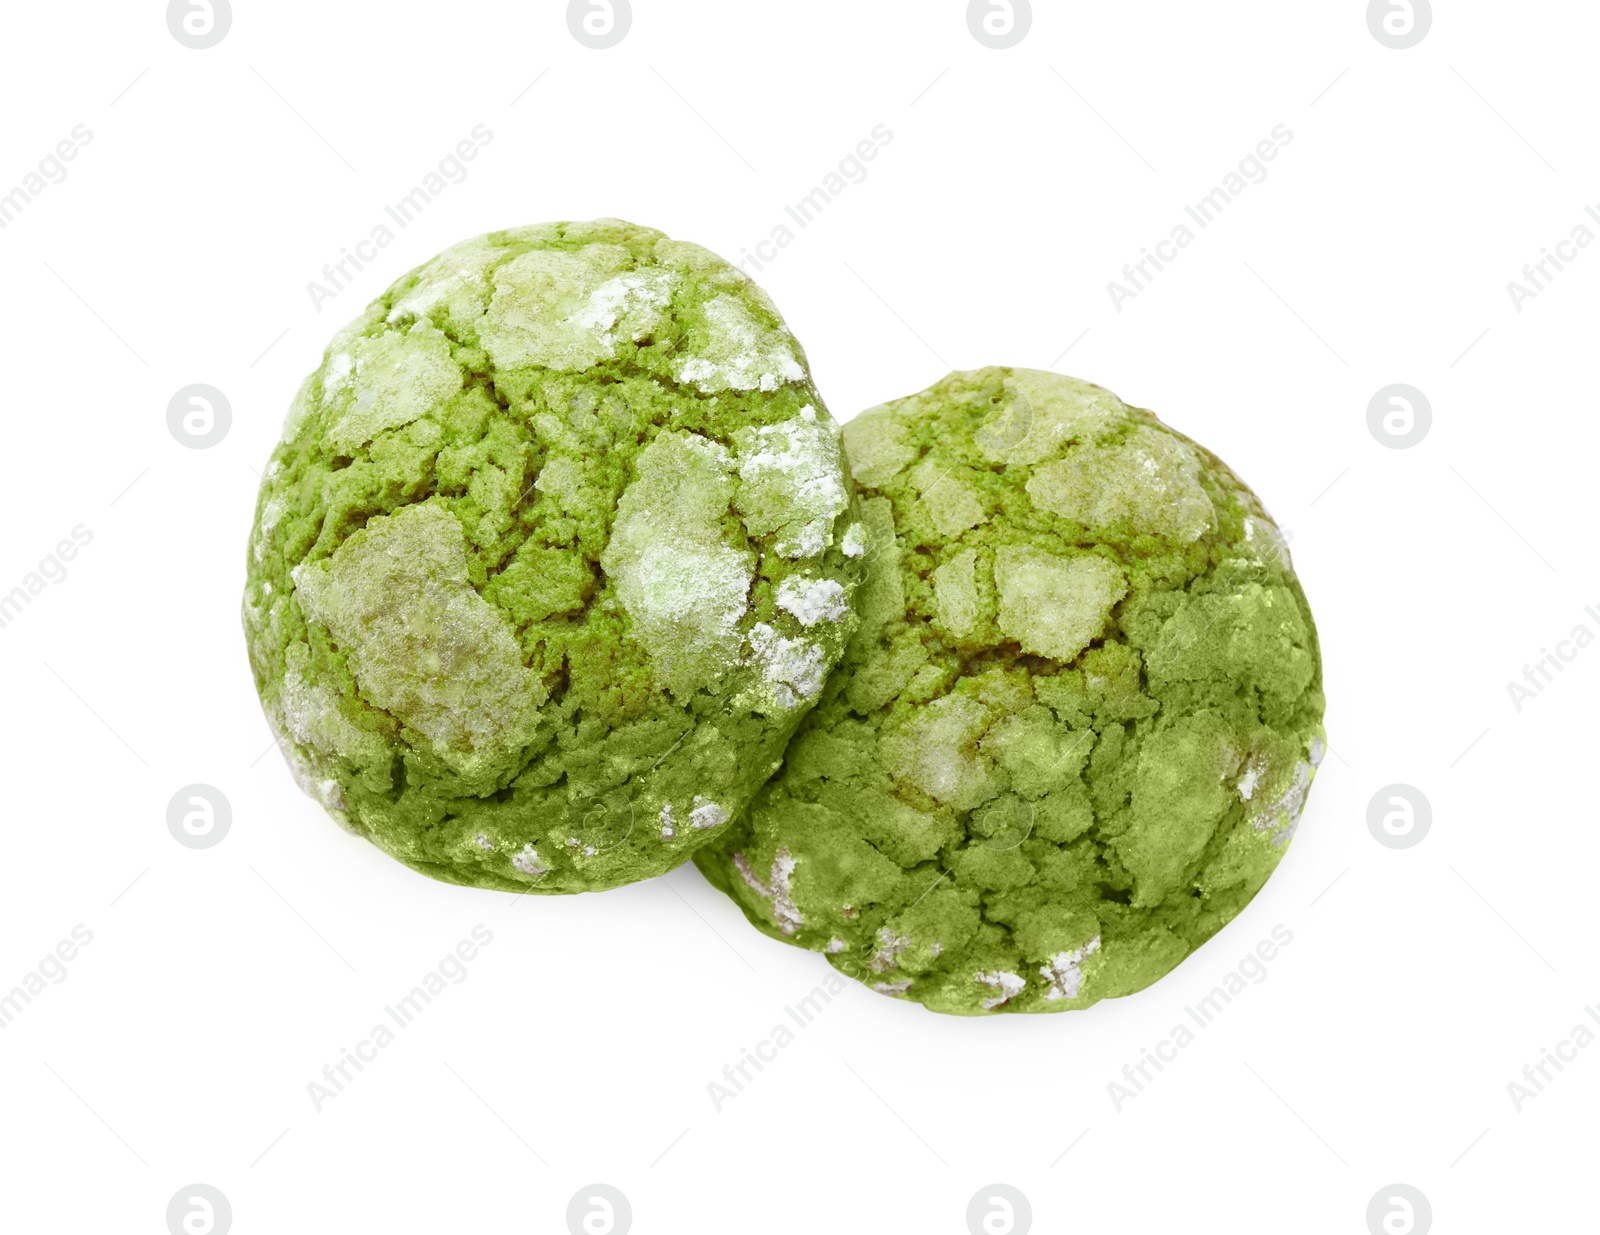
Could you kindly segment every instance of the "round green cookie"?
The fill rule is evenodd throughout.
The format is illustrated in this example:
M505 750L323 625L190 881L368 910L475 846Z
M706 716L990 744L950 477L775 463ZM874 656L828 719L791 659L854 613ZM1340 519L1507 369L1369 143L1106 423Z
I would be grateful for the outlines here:
M1294 830L1323 749L1320 655L1312 618L1280 535L1256 498L1218 458L1101 388L1046 372L993 368L953 374L923 393L869 410L844 427L845 449L861 492L870 571L860 594L862 623L818 705L789 746L784 769L757 797L748 815L696 861L765 934L823 953L838 970L882 992L951 1014L1073 1009L1136 991L1163 976L1240 911L1274 870Z
M337 818L409 866L450 882L551 893L604 889L668 871L726 828L770 774L849 638L863 533L853 522L838 429L813 386L801 351L765 292L706 249L616 219L518 228L463 242L402 278L338 334L297 395L262 485L249 553L244 622L257 688L299 782Z

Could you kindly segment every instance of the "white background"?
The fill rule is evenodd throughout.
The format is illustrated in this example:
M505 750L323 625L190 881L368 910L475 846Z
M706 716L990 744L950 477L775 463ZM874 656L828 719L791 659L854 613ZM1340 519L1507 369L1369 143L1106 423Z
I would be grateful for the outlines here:
M1426 1194L1438 1232L1572 1229L1595 1166L1600 1049L1586 1049L1518 1112L1506 1087L1600 1002L1595 946L1594 646L1518 712L1505 687L1600 604L1594 552L1596 247L1517 312L1505 287L1600 202L1593 61L1600 14L1582 3L1444 5L1417 47L1391 51L1370 34L1361 1L1037 5L1029 36L1006 52L978 44L958 0L784 4L636 0L630 34L609 51L579 45L559 3L237 2L227 38L198 52L169 35L161 2L7 6L0 90L0 194L81 123L94 139L0 234L6 483L0 491L0 593L20 583L76 524L94 540L0 635L5 819L0 992L83 923L94 939L0 1035L0 1143L8 1230L160 1233L174 1192L203 1181L229 1197L236 1232L565 1232L568 1198L597 1180L628 1195L635 1232L965 1231L968 1199L998 1181L1030 1198L1034 1230L1366 1232L1368 1200L1398 1181ZM982 363L1056 368L1106 385L1219 452L1255 487L1286 530L1323 636L1331 748L1292 851L1253 906L1178 971L1145 993L1069 1015L957 1020L851 986L719 1112L706 1087L828 974L820 957L760 938L694 869L603 895L523 899L429 882L338 829L292 783L255 702L237 615L255 486L292 394L333 331L398 275L456 240L510 224L614 214L740 258L879 123L894 140L763 273L839 418ZM495 940L429 1010L319 1114L305 1088L478 923ZM1269 171L1120 313L1105 289L1279 123L1294 134ZM316 312L305 288L479 123L494 140L350 288ZM1279 923L1295 936L1270 970L1119 1112L1106 1088ZM233 805L232 831L209 850L182 848L165 826L168 799L191 781L216 785ZM168 398L197 381L228 395L233 428L213 449L189 450L167 431ZM1394 381L1427 393L1434 423L1420 446L1395 451L1368 432L1368 399ZM1368 800L1397 781L1431 801L1433 829L1415 848L1387 849L1367 829Z

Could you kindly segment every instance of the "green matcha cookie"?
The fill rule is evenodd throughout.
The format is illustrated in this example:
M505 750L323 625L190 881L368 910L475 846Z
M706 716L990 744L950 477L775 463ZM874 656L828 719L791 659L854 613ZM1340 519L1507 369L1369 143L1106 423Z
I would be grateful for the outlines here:
M722 832L769 776L849 639L862 531L853 523L838 430L812 385L801 350L764 292L710 251L625 222L602 220L496 232L455 246L401 279L337 336L297 396L262 486L248 561L244 621L257 688L299 782L337 818L416 870L456 883L556 893L603 889L665 872Z
M1241 910L1274 870L1293 832L1324 749L1319 645L1280 534L1252 493L1214 456L1099 387L1043 372L992 368L953 374L923 393L867 411L844 427L845 449L861 493L870 572L860 594L862 624L775 777L733 829L697 856L697 864L768 935L824 953L837 969L883 992L952 1014L1073 1009L1139 990L1164 975Z

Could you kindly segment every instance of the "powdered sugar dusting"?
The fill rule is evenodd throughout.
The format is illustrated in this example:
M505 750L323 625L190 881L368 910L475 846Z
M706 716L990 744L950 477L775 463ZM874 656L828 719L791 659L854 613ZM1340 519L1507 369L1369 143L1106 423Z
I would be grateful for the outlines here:
M728 819L728 812L725 808L702 796L696 794L689 817L690 824L695 828L708 829L719 826Z
M983 1000L982 1005L985 1010L994 1010L1007 1002L1021 992L1026 986L1025 979L1014 973L999 970L976 973L975 979L978 983L998 989L1001 993L995 997Z
M1044 998L1049 1001L1077 998L1082 988L1083 974L1080 967L1083 961L1100 949L1102 939L1097 934L1079 949L1058 952L1050 962L1038 970L1048 986Z
M749 641L752 654L765 682L770 686L773 700L783 707L795 707L799 699L809 699L820 693L826 674L826 657L821 645L802 639L789 639L781 635L768 623L758 623L750 630Z
M776 604L797 618L803 626L809 627L822 620L836 621L848 613L848 603L843 586L833 579L816 579L797 575L786 578L777 591Z
M692 383L708 394L726 390L752 390L773 391L785 384L802 380L806 377L785 327L770 328L759 322L741 300L724 293L705 304L707 338L696 354L687 358L679 368L678 381Z
M845 508L849 498L843 479L843 456L836 425L818 417L815 407L807 405L799 416L777 425L763 426L743 435L738 466L747 526L782 532L775 551L788 558L815 556L828 546L833 521Z

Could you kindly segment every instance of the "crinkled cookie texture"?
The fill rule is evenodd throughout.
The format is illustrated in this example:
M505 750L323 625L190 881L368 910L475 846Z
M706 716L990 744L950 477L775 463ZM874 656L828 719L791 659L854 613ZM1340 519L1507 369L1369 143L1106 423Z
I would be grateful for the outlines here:
M257 687L298 779L335 817L415 869L454 883L543 892L599 890L665 872L720 833L770 775L850 637L861 543L837 429L812 384L800 348L761 289L708 250L617 220L496 231L456 246L401 279L334 338L319 369L302 385L264 478L249 555L244 620Z
M1253 494L1218 458L1097 386L1034 370L991 368L953 374L923 393L869 410L844 426L845 449L861 492L869 571L861 593L862 623L823 696L790 745L783 770L757 797L747 817L695 860L765 934L823 953L836 968L882 992L955 1015L1062 1010L1137 991L1164 975L1244 908L1281 859L1324 751L1319 644L1282 537Z

